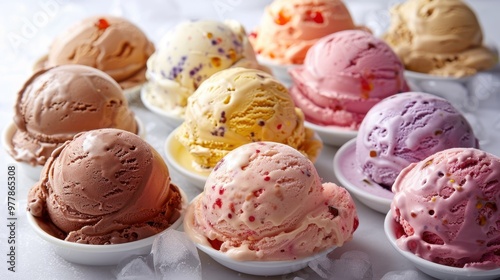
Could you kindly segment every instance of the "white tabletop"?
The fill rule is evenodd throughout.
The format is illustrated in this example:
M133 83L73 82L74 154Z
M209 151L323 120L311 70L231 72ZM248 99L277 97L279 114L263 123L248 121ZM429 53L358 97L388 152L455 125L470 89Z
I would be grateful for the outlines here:
M41 0L39 1L8 1L0 4L0 74L0 83L4 89L0 99L0 127L2 131L12 119L16 94L25 80L29 77L33 61L47 51L49 45L54 36L62 31L76 20L92 14L109 13L128 17L142 28L155 43L167 29L180 20L188 18L237 19L250 29L258 22L264 4L270 0L226 0L168 1L164 0L94 1L82 1L60 0ZM27 191L35 183L18 171L16 198L18 202L16 208L17 226L15 235L16 241L16 273L7 271L6 256L10 246L7 242L10 233L6 230L7 216L7 182L6 177L8 164L17 166L15 161L8 156L4 149L0 149L0 195L1 199L0 207L0 279L114 279L114 267L96 267L76 265L63 260L54 253L46 242L37 237L27 224L25 213ZM389 271L396 271L416 268L396 253L385 238L383 231L383 215L368 208L356 200L360 223L352 241L334 251L333 257L338 258L345 252L355 250L367 253L371 261L373 272L373 279L379 279ZM482 148L500 157L500 108L499 96L491 98L482 104L486 109L479 110L479 119L487 131L489 139ZM147 140L164 156L163 145L166 138L172 129L162 122L160 118L150 112L136 99L131 102L132 108L144 123L147 131ZM500 20L497 15L500 5L500 0L474 0L469 2L479 15L486 37L496 45L500 42ZM383 17L390 4L398 1L375 1L347 0L346 2L358 23ZM203 279L259 279L259 277L240 274L223 267L201 252ZM333 157L337 148L325 146L316 166L324 181L338 182L333 171ZM172 181L184 188L190 199L201 191L187 184L181 176L172 171ZM307 279L315 279L307 269L288 276L268 277L264 279L292 279L297 276ZM495 107L491 106L491 99L495 102Z

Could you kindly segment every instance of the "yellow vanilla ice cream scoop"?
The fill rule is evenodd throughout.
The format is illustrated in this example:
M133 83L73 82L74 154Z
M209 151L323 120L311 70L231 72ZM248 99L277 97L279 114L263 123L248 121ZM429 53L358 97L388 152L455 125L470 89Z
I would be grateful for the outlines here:
M188 99L184 121L176 131L175 137L189 152L193 158L195 166L205 169L210 169L230 151L244 144L259 141L269 141L283 143L295 148L309 157L312 161L316 159L322 146L321 141L314 137L313 131L304 127L304 116L301 110L295 106L285 86L266 72L258 70L238 67L221 71L213 75L204 82L200 86Z
M393 7L391 11L391 26L383 37L401 59L407 70L441 76L463 77L474 74L478 71L489 69L498 62L498 57L490 50L483 45L483 35L479 21L473 10L464 2L460 0L409 0Z

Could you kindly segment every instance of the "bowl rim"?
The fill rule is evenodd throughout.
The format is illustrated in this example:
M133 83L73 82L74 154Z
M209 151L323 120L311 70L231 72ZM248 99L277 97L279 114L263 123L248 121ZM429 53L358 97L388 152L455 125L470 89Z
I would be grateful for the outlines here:
M358 133L358 130L353 130L346 128L342 128L344 127L329 125L331 126L322 126L308 121L304 121L305 126L309 126L310 128L321 132L326 134L337 135L333 133L336 133L351 137L356 137Z
M453 82L464 83L472 79L476 74L474 74L467 76L461 77L443 76L433 75L425 73L408 70L404 69L404 74L405 78L412 80L419 81L436 81Z
M130 242L115 244L85 244L67 241L63 240L51 235L41 228L36 217L32 215L29 211L26 211L26 215L28 223L38 236L52 245L69 249L86 252L95 253L129 251L145 247L151 245L157 236L166 230L171 229L177 229L181 227L186 210L189 204L188 198L183 189L176 185L176 187L181 195L182 200L181 205L180 215L177 220L165 229L149 237Z
M167 137L164 146L164 150L166 157L167 164L168 164L175 170L192 182L196 182L196 187L202 190L204 189L204 186L209 174L210 174L211 170L207 170L207 174L206 175L201 172L192 171L182 165L173 154L171 151L172 145L177 144L180 146L179 151L185 156L191 156L185 148L175 137L175 135L180 128L175 128Z
M485 270L486 269L468 268L463 268L453 267L435 263L417 256L411 252L402 250L397 244L393 225L394 221L391 209L389 210L384 219L384 232L389 242L394 249L413 264L419 268L423 268L430 271L434 271L441 274L446 274L456 276L471 276L475 277L488 276L500 276L500 268Z
M272 67L281 68L284 70L289 69L287 68L301 66L304 64L283 64L273 60L267 57L263 56L259 54L256 54L257 61L260 63L264 64L265 66Z
M335 154L333 160L333 169L335 170L335 174L340 183L349 191L352 191L355 195L363 198L364 199L376 202L390 208L390 206L392 199L382 197L363 191L353 184L346 178L342 172L338 172L341 170L340 165L341 156L346 153L350 149L355 149L356 138L354 138L345 143L343 146L341 146ZM373 183L378 185L376 182L371 182Z
M168 123L175 126L179 126L184 120L184 118L173 114L169 114L168 112L163 110L156 106L152 103L146 98L147 92L148 87L150 82L146 82L140 91L140 97L141 101L146 108L157 115L161 116L162 117L167 120Z
M277 268L288 266L293 266L298 264L307 263L318 258L326 255L335 250L339 246L333 246L325 249L310 256L300 258L293 260L268 261L262 260L263 261L247 260L238 260L234 259L215 249L203 244L197 243L193 241L197 247L211 257L215 259L220 259L231 263L252 267Z

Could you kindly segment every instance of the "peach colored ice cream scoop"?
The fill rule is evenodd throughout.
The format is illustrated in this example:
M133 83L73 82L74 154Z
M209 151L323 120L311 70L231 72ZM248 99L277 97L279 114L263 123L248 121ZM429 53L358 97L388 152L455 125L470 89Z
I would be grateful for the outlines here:
M30 163L34 165L43 165L54 149L73 137L77 133L93 129L112 127L137 133L138 127L134 114L130 109L122 90L112 78L100 70L82 65L62 65L35 73L25 84L18 94L15 109L14 121L17 128L12 140L12 148L8 151L16 160Z
M276 0L267 6L262 17L261 21L255 31L250 34L250 40L257 54L261 56L281 64L302 64L309 48L319 39L329 34L343 30L360 28L367 29L363 27L357 27L354 23L349 11L343 2L339 0Z
M181 205L181 195L177 187L171 183L169 172L162 158L151 146L138 136L132 133L117 129L101 129L80 133L55 151L46 163L40 179L29 192L28 199L28 211L34 216L44 221L52 230L52 234L67 241L92 244L117 244L142 239L155 234L165 229L180 217Z
M214 248L237 260L292 260L312 255L325 249L340 246L350 240L358 225L358 219L355 206L351 197L345 189L332 183L322 183L320 178L312 162L292 147L274 142L254 142L240 147L232 151L220 161L210 174L205 185L204 192L193 201L189 208L184 225L185 230L194 241Z
M90 66L105 72L118 82L122 88L127 89L145 82L146 61L155 49L153 44L146 36L136 25L124 18L106 15L87 17L71 26L64 32L55 38L46 57L42 58L35 66L36 69L44 68L48 68L59 65L70 64L80 64Z
M303 111L307 121L318 125L342 127L356 131L364 117L371 107L386 97L409 90L404 77L404 67L399 58L386 43L366 31L356 30L344 30L329 35L318 40L308 52L303 65L292 68L290 72L293 82L290 92L295 104Z
M413 163L401 172L393 186L394 197L391 207L391 211L395 220L397 244L403 250L409 251L424 259L440 264L456 267L470 267L482 269L500 268L500 257L498 253L500 249L500 213L498 209L500 202L500 158L477 149L471 148L455 148L442 151L432 155L417 163Z

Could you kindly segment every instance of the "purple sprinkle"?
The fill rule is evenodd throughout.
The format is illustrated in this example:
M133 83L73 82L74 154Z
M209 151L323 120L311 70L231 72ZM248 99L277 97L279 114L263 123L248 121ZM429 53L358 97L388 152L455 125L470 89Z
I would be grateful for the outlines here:
M219 122L223 123L227 122L226 121L225 111L223 111L222 110L221 115Z
M222 54L225 53L224 49L222 48L218 48L218 52Z
M264 126L265 125L265 121L261 120L258 122L259 127L260 126Z
M217 45L217 41L215 40L213 40L211 41L212 45Z

